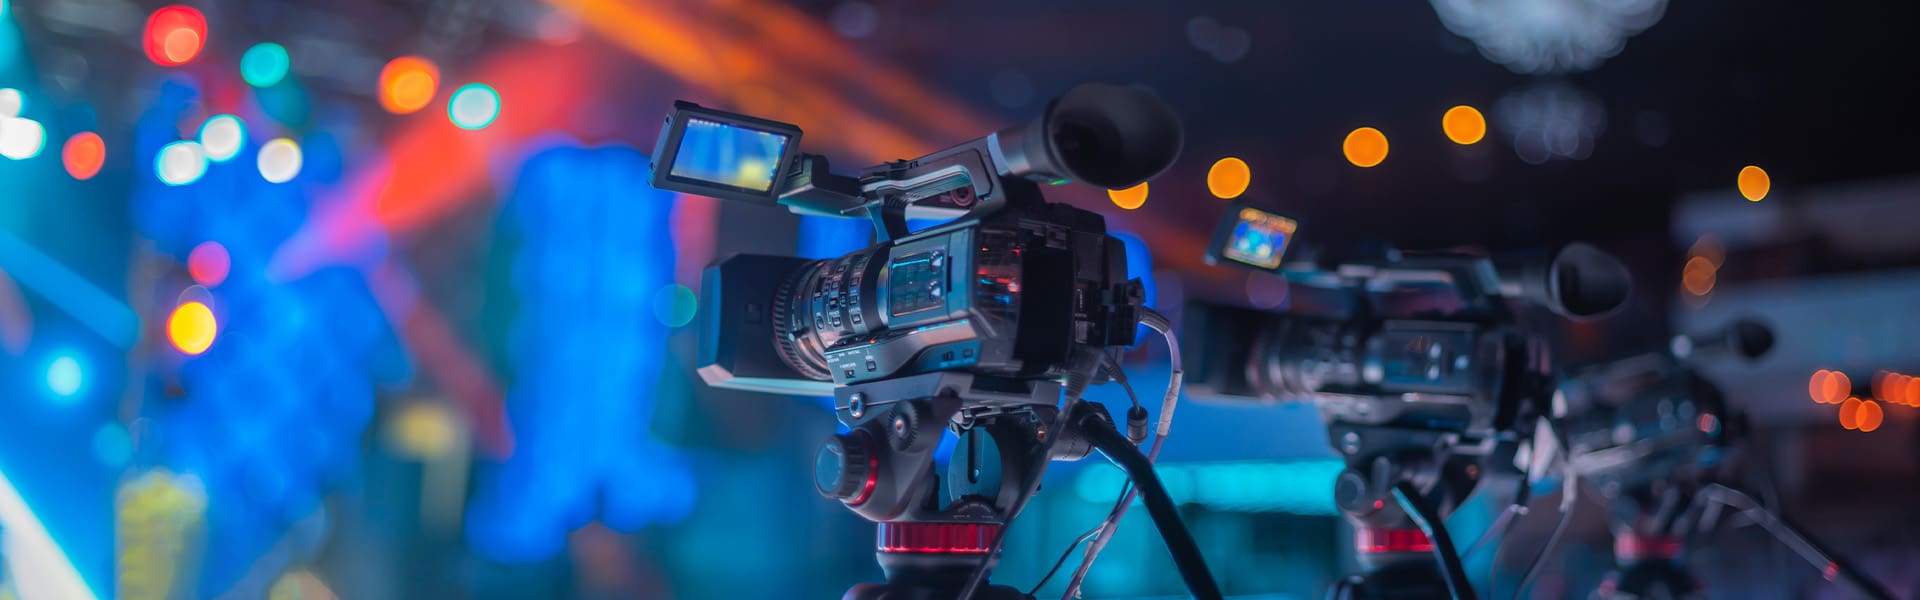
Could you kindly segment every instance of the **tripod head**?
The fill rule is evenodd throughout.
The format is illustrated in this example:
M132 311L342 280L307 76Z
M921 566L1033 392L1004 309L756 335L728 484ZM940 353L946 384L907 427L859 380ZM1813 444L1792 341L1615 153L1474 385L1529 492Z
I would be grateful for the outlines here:
M1007 523L1032 496L1048 460L1084 458L1088 447L1084 441L1055 439L1078 436L1062 424L1056 403L1061 387L1058 382L996 378L961 372L938 372L842 387L836 390L836 415L851 431L827 438L816 455L815 480L818 491L879 525L876 555L887 577L886 584L861 584L848 597L889 597L896 593L932 597L955 596L994 545ZM951 429L961 436L944 476L936 471L932 455L944 431Z

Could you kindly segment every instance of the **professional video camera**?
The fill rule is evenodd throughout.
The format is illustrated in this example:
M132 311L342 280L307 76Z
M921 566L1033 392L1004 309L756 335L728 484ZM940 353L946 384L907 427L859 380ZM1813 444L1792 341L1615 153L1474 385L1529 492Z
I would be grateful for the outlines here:
M967 598L981 585L1001 546L1006 526L1036 491L1048 460L1078 460L1097 448L1126 467L1190 588L1203 599L1220 594L1138 442L1144 441L1146 411L1136 405L1128 416L1130 436L1121 436L1103 407L1079 399L1085 387L1119 373L1110 352L1133 344L1138 323L1171 337L1166 321L1145 308L1141 282L1127 279L1125 249L1095 213L1044 201L1038 183L1077 181L1108 189L1128 188L1157 175L1176 159L1184 138L1180 122L1162 100L1138 88L1084 83L1049 103L1040 119L924 156L870 167L854 177L832 174L826 158L798 152L799 127L678 102L668 118L654 156L653 185L663 189L786 207L795 213L870 218L879 241L870 248L827 260L748 255L725 258L706 272L699 373L711 385L745 390L833 395L838 419L851 430L824 442L814 467L818 491L879 524L878 555L887 583L855 586L848 598ZM945 427L961 436L944 478L935 472L932 455ZM953 217L951 221L916 232L907 230L908 215ZM982 597L1027 597L1011 587L989 586ZM1163 408L1154 448L1165 438L1169 411Z
M1819 569L1826 579L1840 581L1865 598L1892 598L1884 589L1731 483L1730 459L1747 439L1744 418L1731 410L1717 386L1696 372L1696 364L1735 357L1756 361L1772 347L1773 337L1767 326L1751 320L1741 320L1708 335L1676 336L1669 351L1640 355L1579 370L1560 384L1553 400L1553 416L1566 430L1565 478L1590 482L1609 506L1616 566L1592 596L1597 600L1705 597L1698 580L1688 571L1681 556L1688 540L1711 530L1722 507L1730 507L1761 526ZM1566 528L1571 515L1565 513L1521 582L1522 591Z
M1188 390L1197 397L1256 402L1315 401L1325 419L1330 442L1348 465L1336 480L1335 503L1356 527L1356 550L1368 574L1342 581L1328 594L1333 598L1474 597L1442 521L1481 481L1512 467L1518 446L1545 410L1554 375L1544 341L1521 324L1509 300L1540 305L1569 318L1594 318L1623 304L1631 281L1618 261L1588 245L1568 245L1549 261L1503 261L1457 253L1409 253L1382 248L1341 252L1322 250L1310 260L1281 260L1298 224L1279 215L1244 205L1231 208L1219 226L1210 260L1274 273L1289 282L1294 312L1287 314L1189 301L1182 318L1182 351L1192 366Z

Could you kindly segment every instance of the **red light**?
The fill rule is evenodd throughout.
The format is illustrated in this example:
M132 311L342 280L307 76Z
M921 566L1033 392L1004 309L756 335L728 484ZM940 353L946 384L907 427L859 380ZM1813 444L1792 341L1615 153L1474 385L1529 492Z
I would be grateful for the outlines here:
M1362 528L1355 531L1355 547L1359 553L1397 553L1430 552L1434 549L1434 545L1428 536L1419 529L1392 528L1388 529Z
M182 65L194 59L204 47L207 37L207 23L201 12L193 8L181 5L171 5L155 11L147 21L142 45L148 58L157 64L169 67Z
M199 284L211 287L219 285L228 276L230 268L230 257L223 245L209 240L198 245L190 252L188 259L189 274Z
M1632 533L1625 533L1615 537L1615 559L1633 561L1655 559L1659 560L1672 559L1678 555L1682 546L1680 538L1672 536L1644 536Z
M77 180L87 180L98 174L104 164L105 152L104 142L98 134L91 132L84 132L72 136L64 145L62 154L63 164L67 172Z
M878 454L869 451L869 462L866 479L861 493L855 498L848 502L848 506L858 506L869 500L876 486L879 473L878 464Z
M983 554L988 552L995 536L999 534L1002 526L997 524L888 522L881 522L878 528L878 551L896 553Z

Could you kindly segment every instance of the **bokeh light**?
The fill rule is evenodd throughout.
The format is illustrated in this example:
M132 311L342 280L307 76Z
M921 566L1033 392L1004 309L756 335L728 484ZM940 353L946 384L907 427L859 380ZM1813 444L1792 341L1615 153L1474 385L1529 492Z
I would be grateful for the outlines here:
M163 146L157 155L155 161L156 175L161 182L170 186L177 186L189 184L199 180L205 173L208 167L207 157L204 148L196 141L176 141Z
M1834 374L1830 371L1822 369L1814 371L1809 380L1809 390L1810 398L1817 403L1825 404L1829 402L1828 381Z
M199 139L208 159L214 162L224 162L237 156L245 145L246 137L244 124L234 115L222 114L208 119L202 126L199 133Z
M698 299L689 287L678 284L669 284L656 291L653 301L655 315L661 322L669 327L680 327L686 325L692 321L697 312L698 306Z
M1909 377L1906 382L1904 391L1905 405L1920 408L1920 377Z
M227 278L230 268L230 256L226 248L218 242L208 241L199 244L190 251L188 259L189 274L193 280L202 285L210 287L217 286Z
M1858 429L1858 416L1863 403L1858 397L1848 397L1841 404L1838 413L1838 419L1843 428L1850 430Z
M295 178L301 171L303 159L301 150L297 143L289 139L279 138L265 143L258 153L257 166L260 173L265 180L271 183L285 183Z
M385 429L386 441L404 455L420 460L435 460L448 456L463 442L464 436L454 414L444 404L429 402L413 402L401 409L389 420Z
M20 116L25 108L25 95L17 89L11 88L0 88L0 118Z
M1207 184L1211 194L1223 199L1233 199L1244 193L1250 185L1250 168L1242 159L1235 157L1225 157L1217 161L1210 167L1207 178Z
M1146 181L1135 186L1121 190L1108 190L1107 194L1114 205L1126 210L1135 210L1144 205L1149 194L1149 185Z
M449 103L449 116L456 126L469 130L481 130L495 121L501 111L501 101L497 92L488 85L477 83L472 83L461 87L454 93Z
M45 128L38 122L30 119L14 117L0 117L0 156L16 160L26 160L38 155L44 146L45 138Z
M1362 127L1349 132L1343 143L1343 153L1348 161L1355 166L1366 168L1377 166L1383 162L1389 151L1388 140L1382 132L1372 127Z
M428 106L436 93L439 80L439 71L434 62L416 56L402 56L387 63L380 73L380 101L383 108L394 114L410 114Z
M1884 413L1879 403L1871 400L1865 400L1860 403L1855 416L1855 428L1862 432L1871 432L1877 430L1883 422Z
M1763 169L1757 166L1746 166L1739 173L1737 180L1737 186L1742 196L1752 202L1758 202L1762 200L1769 194L1771 185L1769 174Z
M168 67L181 65L191 61L200 53L207 39L207 24L204 16L196 9L181 5L172 5L156 10L147 21L143 38L143 47L148 58L157 64Z
M169 340L176 349L188 355L198 355L205 352L214 342L217 335L217 325L215 317L208 306L199 302L188 302L178 306L167 319L167 331Z
M253 45L242 55L240 66L242 77L250 86L265 88L275 85L284 79L290 68L290 56L285 47L276 43L267 42Z
M88 180L97 175L103 166L106 152L104 142L98 134L91 132L83 132L70 137L64 144L62 154L63 165L68 174L78 180Z
M70 355L60 355L49 362L46 371L46 383L50 391L55 395L62 398L70 398L78 395L84 383L84 372L78 360Z
M1462 145L1470 145L1480 142L1486 134L1487 127L1484 115L1477 109L1471 106L1461 105L1453 107L1444 113L1442 120L1443 131L1450 141Z
M1851 392L1852 385L1850 379L1843 372L1837 371L1829 371L1829 375L1824 381L1826 402L1830 404L1841 404Z
M1712 292L1717 280L1717 266L1710 260L1702 256L1693 256L1686 263L1683 269L1682 285L1687 292L1696 296L1703 296Z

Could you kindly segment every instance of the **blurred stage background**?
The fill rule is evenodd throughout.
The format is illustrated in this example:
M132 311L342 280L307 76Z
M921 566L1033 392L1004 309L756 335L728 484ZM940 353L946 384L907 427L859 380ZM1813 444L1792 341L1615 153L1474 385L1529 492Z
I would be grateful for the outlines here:
M1809 376L1825 368L1884 384L1920 374L1920 99L1915 4L1620 0L1434 0L1430 3L1050 2L887 0L200 0L177 5L130 0L0 0L0 558L0 598L823 598L877 577L870 526L810 488L813 448L836 426L821 401L710 390L691 373L700 268L734 251L832 256L868 243L867 224L805 218L649 189L646 157L670 101L684 99L802 125L807 146L845 168L929 152L1037 114L1047 98L1084 79L1142 82L1180 108L1189 126L1184 159L1147 189L1119 195L1067 184L1048 195L1103 212L1128 239L1159 307L1197 296L1284 308L1284 285L1201 264L1210 226L1234 194L1301 219L1303 240L1384 239L1412 248L1530 249L1588 239L1627 259L1639 286L1625 315L1556 332L1576 363L1662 346L1668 335L1754 314L1772 322L1780 342L1765 361L1713 371L1765 437L1749 470L1797 519L1910 598L1920 583L1920 498L1920 385L1874 385L1874 422L1808 397ZM1343 567L1329 484L1338 467L1310 408L1188 404L1181 409L1163 470L1227 592L1242 597L1311 598ZM1075 535L1099 519L1120 481L1110 467L1056 464L1041 495L1014 527L996 582L1030 586ZM1700 556L1715 598L1841 597L1748 526ZM1158 538L1136 510L1088 580L1089 597L1167 597L1181 592ZM1590 507L1533 597L1579 597L1607 567L1602 510ZM1552 520L1528 519L1494 552L1470 555L1468 567L1511 586ZM1143 390L1164 384L1164 353L1148 348L1130 356ZM1492 512L1473 504L1452 525L1475 536Z

